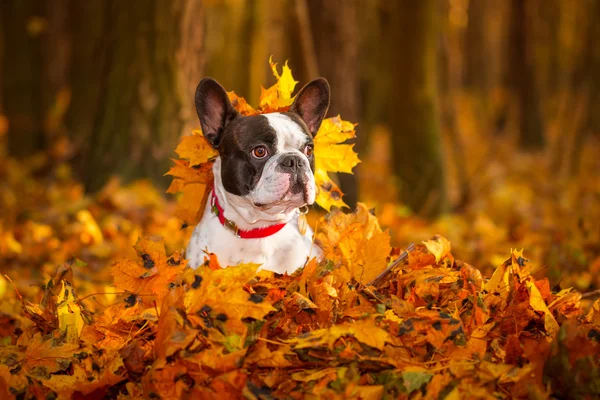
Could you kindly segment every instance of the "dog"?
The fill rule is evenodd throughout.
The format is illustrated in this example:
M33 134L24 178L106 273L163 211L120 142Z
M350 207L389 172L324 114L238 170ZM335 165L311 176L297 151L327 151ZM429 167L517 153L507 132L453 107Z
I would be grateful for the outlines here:
M328 82L323 78L314 79L300 90L288 112L276 112L244 117L234 109L224 88L212 78L205 78L200 81L195 94L195 104L204 137L220 153L213 165L214 187L209 196L202 218L194 230L186 251L190 267L195 268L201 265L207 252L214 253L222 266L231 266L249 262L261 264L261 269L290 274L304 266L309 257L320 255L321 251L313 245L311 229L301 234L298 219L314 203L317 190L314 177L314 149L313 140L329 107L330 91Z

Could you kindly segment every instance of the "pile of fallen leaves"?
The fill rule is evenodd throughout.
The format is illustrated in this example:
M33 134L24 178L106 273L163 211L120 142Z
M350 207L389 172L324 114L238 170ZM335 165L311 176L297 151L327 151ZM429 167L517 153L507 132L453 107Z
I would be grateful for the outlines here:
M178 206L167 201L146 181L124 186L113 180L97 195L86 196L63 159L64 147L22 162L0 158L0 266L3 276L0 280L0 398L91 398L242 398L440 398L597 398L600 394L600 301L586 305L580 292L569 289L553 291L547 279L537 279L522 251L512 250L486 279L479 270L452 256L450 242L440 235L404 250L392 247L389 233L380 227L378 218L362 203L349 215L335 209L317 222L316 242L325 252L291 277L260 270L253 263L222 269L214 255L207 255L203 266L193 271L181 253L189 233L174 214L191 224L199 217L199 202L210 183L210 159L203 147L200 133L182 141L174 170L173 192L183 191ZM285 68L276 86L264 90L269 101L261 104L260 113L290 105L293 87L286 92ZM327 145L336 146L353 135L353 125L336 118ZM344 166L332 161L321 170L345 173ZM254 113L242 99L229 94L236 106ZM334 190L333 182L323 179L320 186ZM330 191L324 202L341 200Z

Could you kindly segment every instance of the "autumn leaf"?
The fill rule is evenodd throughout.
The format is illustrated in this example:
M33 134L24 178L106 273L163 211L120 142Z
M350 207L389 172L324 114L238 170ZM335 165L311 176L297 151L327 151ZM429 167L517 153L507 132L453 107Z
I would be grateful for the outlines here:
M294 350L317 347L326 347L331 348L336 341L341 338L347 336L353 337L360 342L366 345L377 349L382 350L389 338L389 334L384 330L378 327L371 320L361 320L349 323L333 326L330 328L312 331L310 334L303 337L293 339L288 342Z
M111 352L108 360L102 371L94 370L93 367L88 369L85 363L76 363L73 367L73 373L68 375L51 375L49 379L43 384L59 394L59 397L70 398L76 392L87 395L100 389L109 387L116 384L126 378L121 372L124 367L123 361L117 352Z
M347 207L347 204L342 200L343 194L339 187L329 176L325 170L315 170L315 180L318 190L316 199L316 203L328 211L335 207L340 208Z
M247 292L244 287L255 275L259 264L242 264L237 266L214 270L206 267L202 267L196 270L191 285L192 289L186 293L184 300L186 311L190 314L197 314L206 324L211 325L215 319L223 322L228 334L246 335L246 327L242 320L249 317L260 321L265 315L274 310L272 306L264 296Z
M298 82L294 80L291 71L286 62L283 66L281 75L277 69L277 63L273 62L271 56L269 63L274 76L277 80L274 85L267 89L261 88L261 93L259 105L261 110L267 111L275 111L285 107L289 107L293 101L292 93Z
M191 183L184 186L182 190L182 195L178 203L177 209L175 211L175 215L182 220L185 226L194 226L202 219L202 212L207 202L212 188L212 184L196 183Z
M315 148L315 165L316 169L331 172L339 172L352 173L352 169L360 162L357 155L353 150L354 145L342 144L343 142L356 136L354 128L355 124L341 120L339 115L335 117L324 119L319 130L315 136L314 140Z
M273 368L283 368L292 366L294 364L290 361L296 354L293 352L288 344L282 344L272 351L264 341L259 341L251 354L245 358L245 363L250 366Z
M212 171L213 161L218 154L203 136L201 130L195 130L191 136L184 136L175 151L180 156L180 160L172 160L175 164L165 175L173 175L173 180L166 192L176 194L182 192L175 214L183 221L186 226L195 226L200 220L213 184L213 175Z
M243 97L237 95L234 91L229 91L231 92L227 92L229 99L233 106L240 114L245 115L253 115L258 113L258 111L251 107Z
M343 121L339 116L323 120L321 126L314 139L315 152L315 180L319 190L316 201L319 205L329 211L334 206L340 208L348 206L342 201L342 192L329 176L327 172L339 172L352 173L352 169L360 162L357 155L353 149L354 145L340 144L347 140L355 137L355 125L347 121Z
M532 280L526 280L526 286L530 293L530 298L529 302L534 311L540 312L544 314L544 322L546 330L552 337L557 333L560 328L554 317L548 308L539 291L535 284Z
M427 248L429 252L435 256L436 262L440 262L440 260L450 253L451 248L450 243L447 239L440 236L438 236L430 240L422 242Z
M52 339L43 339L40 334L36 334L28 344L19 361L22 368L29 371L32 375L47 374L51 374L66 369L79 346L75 344L61 344Z
M372 215L363 203L358 203L355 211L351 214L345 214L339 210L335 210L323 218L319 223L319 229L316 233L316 242L324 251L328 259L332 260L342 268L348 271L351 277L366 284L382 272L387 267L387 259L391 250L389 233L381 231L376 217Z
M212 177L212 164L208 163L203 164L193 167L187 161L177 160L173 160L175 164L168 172L167 174L183 181L183 185L195 183L201 183L206 184L211 183Z
M57 311L60 330L66 335L67 342L72 343L76 343L83 328L84 322L81 313L81 307L77 303L74 294L74 290L69 282L62 280L62 287L57 299Z
M134 261L127 259L116 262L111 269L115 284L119 288L132 293L149 295L154 294L160 299L168 293L170 284L174 282L175 278L186 266L187 260L183 259L179 253L175 253L168 257L165 252L164 241L162 238L154 237L149 238L139 238L134 247L138 253L139 259Z
M174 354L178 351L185 349L195 338L199 331L191 329L186 329L186 323L184 319L178 312L178 308L183 308L183 293L180 289L169 293L163 301L157 326L157 334L154 346L154 352L157 358L156 366L160 363L166 363L166 359Z
M218 156L218 154L203 136L200 130L195 130L191 136L183 136L175 151L179 156L182 159L189 161L189 166L193 167L201 165Z

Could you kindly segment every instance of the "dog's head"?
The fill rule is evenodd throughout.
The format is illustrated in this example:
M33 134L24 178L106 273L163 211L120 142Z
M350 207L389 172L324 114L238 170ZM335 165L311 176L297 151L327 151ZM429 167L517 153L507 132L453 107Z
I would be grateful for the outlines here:
M252 116L242 116L234 109L223 87L216 81L210 78L205 78L198 85L195 97L195 103L204 136L220 154L220 179L224 188L228 193L245 198L255 207L265 212L276 212L313 204L316 196L314 169L313 138L320 126L329 106L330 91L327 81L322 78L311 81L298 94L288 112L264 114Z

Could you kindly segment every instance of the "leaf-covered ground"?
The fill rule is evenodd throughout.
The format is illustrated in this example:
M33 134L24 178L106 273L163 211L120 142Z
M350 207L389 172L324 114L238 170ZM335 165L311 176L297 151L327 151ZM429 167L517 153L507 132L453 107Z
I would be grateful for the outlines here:
M600 395L600 303L585 304L576 290L553 291L546 279L534 279L526 251L506 250L505 260L486 278L466 262L453 258L449 243L440 236L405 252L390 247L390 238L367 208L360 205L353 214L331 213L318 222L317 242L327 251L323 260L310 262L297 276L275 276L250 265L220 269L215 258L207 257L206 265L195 271L186 268L181 253L189 230L181 230L179 219L172 217L174 207L147 183L140 182L124 187L113 181L94 197L86 196L66 165L46 154L21 162L0 160L2 218L0 252L3 278L0 282L0 398L242 398L447 398L566 398L594 398ZM386 275L378 276L390 263L395 264Z

